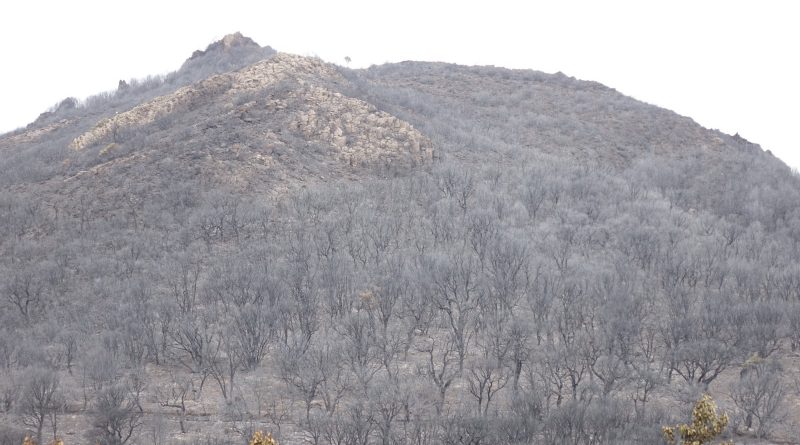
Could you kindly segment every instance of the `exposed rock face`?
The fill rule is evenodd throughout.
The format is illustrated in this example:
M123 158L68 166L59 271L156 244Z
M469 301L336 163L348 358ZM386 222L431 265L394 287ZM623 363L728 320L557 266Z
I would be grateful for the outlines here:
M307 139L328 143L338 151L340 159L346 160L351 164L371 163L381 160L387 160L408 154L414 162L422 162L431 160L433 153L432 143L409 124L360 100L349 98L320 87L312 87L305 90L303 95L305 108L295 113L292 123Z
M137 106L132 109L101 121L92 129L74 139L70 145L74 150L79 150L113 137L114 132L122 128L145 125L153 122L159 117L197 107L218 100L224 100L223 95L231 96L245 91L262 89L290 77L299 80L313 76L337 76L337 72L320 61L287 54L282 54L236 72L217 75L192 85L181 88L171 94L161 96Z
M137 106L130 110L102 120L96 124L94 128L74 139L70 144L70 148L79 150L108 139L112 143L116 132L122 129L137 126L142 126L154 122L158 117L179 111L195 104L202 99L210 99L229 88L228 80L223 76L215 76L197 85L188 86L178 90L174 93L165 96L161 96Z
M193 53L190 59L195 59L212 52L222 52L229 51L234 48L241 47L248 47L256 49L260 49L261 48L256 42L249 38L244 36L239 32L227 35L220 40L211 44L204 50L198 50Z
M74 120L68 119L60 119L62 120L42 126L35 126L28 130L17 133L11 134L0 139L0 149L12 148L20 144L27 144L39 141L50 135L57 130L67 127L75 122Z
M361 165L379 162L389 163L400 158L416 163L428 161L434 156L431 142L409 124L361 100L348 97L322 86L346 82L334 67L317 59L285 54L279 55L252 65L238 71L217 75L139 105L130 110L100 121L93 128L77 137L69 144L73 150L82 150L91 146L116 142L118 132L148 125L160 119L222 104L245 103L229 107L231 116L236 115L245 123L265 127L261 129L249 127L245 133L248 138L259 137L280 132L278 122L290 124L292 130L301 134L304 139L330 146L335 158L352 165ZM256 105L254 100L241 101L243 97L260 95L274 97L265 104ZM217 119L214 125L224 125L228 115Z
M176 74L180 78L189 82L199 81L213 75L236 70L278 54L275 50L268 46L260 47L257 43L237 32L226 36L222 39L209 45L205 50L195 51L192 55L182 66Z

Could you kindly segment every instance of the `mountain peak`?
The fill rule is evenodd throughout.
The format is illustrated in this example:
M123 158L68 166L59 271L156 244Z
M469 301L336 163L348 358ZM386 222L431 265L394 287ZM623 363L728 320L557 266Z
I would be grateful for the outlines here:
M223 37L221 41L225 47L229 47L239 45L258 45L251 38L244 36L239 32L234 32L236 33L229 34Z
M189 59L191 60L213 52L228 52L235 48L251 48L255 50L260 50L261 48L255 41L250 38L243 35L239 32L236 32L225 36L220 40L213 42L204 50L196 50Z
M275 55L276 51L268 46L262 47L252 39L243 35L239 31L225 36L220 40L213 42L204 50L197 50L184 63L178 73L187 83L201 80L209 76L239 69Z

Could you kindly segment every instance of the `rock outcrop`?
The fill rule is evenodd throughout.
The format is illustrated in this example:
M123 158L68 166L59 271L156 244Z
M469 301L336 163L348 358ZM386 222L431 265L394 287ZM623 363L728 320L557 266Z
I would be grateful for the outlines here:
M194 52L190 58L190 60L199 58L213 52L228 52L237 48L242 48L261 49L260 45L248 37L243 36L240 32L225 35L222 39L211 44L204 50L198 50Z
M407 156L414 162L424 162L432 159L433 149L431 142L409 124L360 100L347 97L320 87L311 87L303 91L303 102L306 106L294 114L292 123L307 139L330 144L338 153L340 159L345 160L352 165L369 164L381 161L390 162L395 158Z
M335 158L351 165L364 165L378 163L390 163L402 159L414 164L430 160L433 156L432 142L411 125L361 100L330 90L329 86L347 82L335 67L318 59L286 54L279 54L271 58L233 72L216 75L163 96L157 97L126 111L100 121L92 128L72 140L69 147L79 151L95 145L115 143L119 133L147 126L162 118L178 117L185 113L226 104L231 116L236 115L244 122L261 128L250 128L243 133L250 138L279 133L282 125L286 123L305 140L329 146ZM246 98L259 95L273 97L260 105ZM227 115L218 118L214 125L226 125L219 120L229 119Z

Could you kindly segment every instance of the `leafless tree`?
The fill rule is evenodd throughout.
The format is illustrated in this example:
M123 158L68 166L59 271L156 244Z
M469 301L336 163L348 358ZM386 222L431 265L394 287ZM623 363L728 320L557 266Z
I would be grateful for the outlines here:
M424 364L417 364L417 371L418 375L430 380L435 386L438 392L437 404L436 405L437 413L441 413L444 407L447 391L460 374L458 367L458 353L456 342L448 336L444 341L438 341L433 338L423 339L418 347L419 351L425 353Z
M104 389L97 397L93 424L96 430L99 439L108 444L117 445L125 444L130 440L137 428L141 427L143 413L139 410L135 401L125 387L121 385L116 385Z
M191 399L194 389L194 382L191 376L179 376L171 373L171 378L167 389L161 388L158 389L158 394L161 406L171 408L175 408L179 410L179 422L181 433L185 434L187 432L186 419L187 408L186 401Z
M33 317L40 315L44 309L46 293L45 282L38 276L32 267L27 267L10 273L3 290L7 301L13 305L20 313L26 322L30 322Z
M23 389L18 407L24 424L35 429L37 443L42 443L42 430L49 419L55 432L57 423L56 416L63 403L59 395L59 378L54 372L47 370L34 370L29 375Z
M789 392L788 385L782 379L783 369L779 362L757 358L752 363L746 363L740 374L739 382L732 382L730 389L731 399L744 417L744 427L751 430L757 423L756 434L758 438L768 438L773 431L775 426L784 420L788 414L785 404L785 399Z
M429 258L427 264L433 289L433 298L450 330L450 335L458 355L458 370L463 369L463 364L476 329L476 321L477 313L484 295L478 276L479 265L474 256L466 252L461 252L448 255Z
M475 398L478 415L488 416L491 402L497 393L505 387L509 380L509 370L495 357L491 355L490 351L483 349L482 354L475 358L466 368L466 378L468 385L468 392Z

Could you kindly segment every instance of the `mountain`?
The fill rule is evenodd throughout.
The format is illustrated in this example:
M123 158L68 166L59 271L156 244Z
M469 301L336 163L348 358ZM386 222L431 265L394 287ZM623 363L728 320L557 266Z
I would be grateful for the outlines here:
M797 435L793 373L797 371L800 318L800 178L782 162L749 141L696 125L691 119L633 99L600 84L536 71L409 61L353 71L318 59L277 52L236 32L193 54L175 73L119 83L119 89L82 100L66 98L25 128L0 136L0 251L0 443L18 443L27 432L42 442L52 431L68 443L241 443L256 430L271 431L280 443L445 443L661 443L661 427L686 421L695 401L708 392L731 417L727 432L739 443L791 442Z

